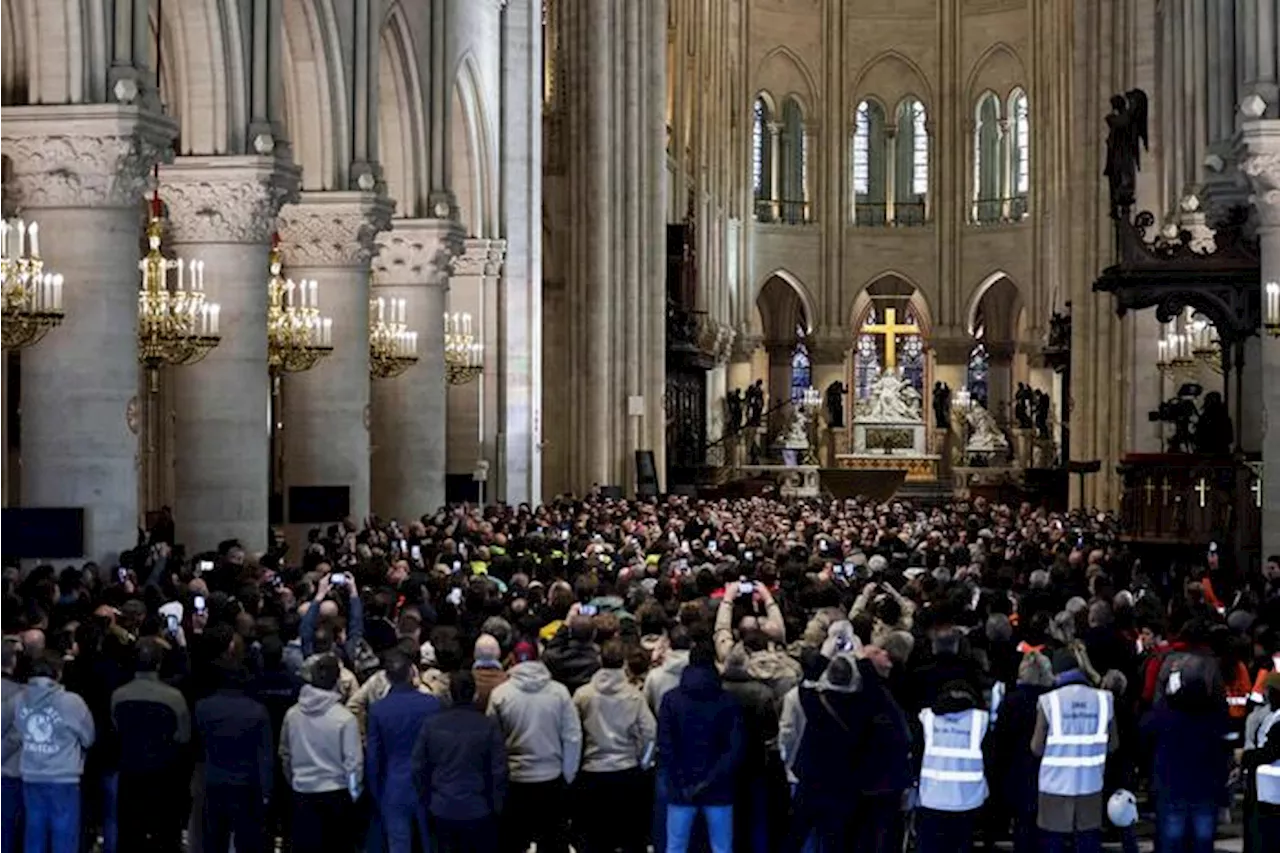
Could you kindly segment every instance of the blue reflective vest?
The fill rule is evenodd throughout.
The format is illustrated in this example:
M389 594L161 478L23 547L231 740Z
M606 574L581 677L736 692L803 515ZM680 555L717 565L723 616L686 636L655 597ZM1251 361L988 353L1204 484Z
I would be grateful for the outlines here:
M1069 684L1039 697L1039 706L1045 717L1048 729L1039 772L1039 792L1064 796L1082 796L1102 792L1109 737L1113 697L1109 692L1078 684Z
M985 779L982 742L988 728L988 714L984 711L972 709L960 712L938 715L926 708L919 715L924 731L924 747L919 790L920 805L930 809L952 812L968 811L979 808L987 799L988 789Z
M1258 802L1280 806L1280 759L1269 764L1259 765L1256 770L1256 785ZM1266 744L1271 728L1280 723L1280 710L1272 712L1264 721L1257 732L1257 745L1260 747Z

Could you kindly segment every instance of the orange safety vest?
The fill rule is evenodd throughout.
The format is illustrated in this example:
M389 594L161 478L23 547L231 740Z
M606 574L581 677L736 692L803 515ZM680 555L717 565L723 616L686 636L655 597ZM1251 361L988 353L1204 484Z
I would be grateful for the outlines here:
M1226 698L1230 718L1234 720L1244 720L1247 716L1251 685L1246 667L1241 663L1237 663L1235 669L1225 678Z
M1266 692L1266 682L1272 672L1280 670L1280 653L1272 656L1272 669L1263 668L1259 670L1252 686L1252 690L1248 697L1249 701L1258 704L1262 704L1267 701Z

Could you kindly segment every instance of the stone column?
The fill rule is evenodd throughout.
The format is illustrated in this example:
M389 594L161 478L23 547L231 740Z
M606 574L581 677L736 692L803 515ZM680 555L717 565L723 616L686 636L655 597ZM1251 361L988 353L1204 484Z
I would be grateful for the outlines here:
M483 346L483 373L475 381L448 389L447 470L452 474L470 474L476 470L476 462L482 459L489 464L489 471L495 482L487 484L487 498L496 496L491 491L498 478L500 461L498 453L497 432L499 428L497 391L502 380L500 367L498 330L495 303L503 256L503 242L472 237L462 242L461 250L450 259L448 312L470 314L472 323L472 333Z
M48 270L63 274L66 320L40 344L22 352L21 507L84 508L84 558L111 565L119 551L135 545L138 523L137 321L143 201L151 169L177 131L173 121L128 105L94 105L6 107L0 132L6 156L12 160L11 184L21 216L40 225L40 249Z
M268 252L280 205L296 193L299 169L268 156L229 156L225 157L181 157L161 170L161 195L168 205L171 247L180 258L204 261L210 297L221 305L221 343L200 363L182 368L171 384L175 451L174 512L179 539L193 550L211 548L224 539L236 538L248 549L262 549L267 543L270 466L269 380L267 369Z
M288 277L318 280L320 312L333 320L333 352L310 371L286 376L283 385L284 478L286 486L345 486L350 488L350 513L358 518L370 513L370 384L368 338L369 264L376 234L390 226L391 201L372 192L342 191L338 192L303 192L298 203L284 206L280 215L281 248Z
M1245 151L1240 158L1241 170L1249 179L1255 194L1251 199L1257 210L1261 248L1261 281L1264 288L1268 282L1280 281L1280 121L1272 119L1245 120L1240 134ZM1280 339L1263 333L1257 350L1261 368L1253 373L1261 382L1245 384L1245 399L1255 398L1261 400L1260 427L1260 445L1263 463L1263 501L1261 520L1262 552L1263 556L1280 553ZM1246 380L1252 377L1246 372Z
M447 384L445 377L442 320L446 307L448 260L456 250L462 232L456 223L443 219L407 220L394 220L393 229L379 236L380 253L373 263L376 277L372 295L406 299L407 327L418 333L419 363L397 378L374 381L372 388L372 510L381 516L406 520L434 511L445 502Z

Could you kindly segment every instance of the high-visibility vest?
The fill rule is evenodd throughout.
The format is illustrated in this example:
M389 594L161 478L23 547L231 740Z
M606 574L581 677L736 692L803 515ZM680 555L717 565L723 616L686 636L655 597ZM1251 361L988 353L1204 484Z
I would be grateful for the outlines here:
M1266 690L1266 682L1272 671L1280 670L1280 653L1272 656L1272 668L1268 669L1264 668L1259 670L1253 684L1252 691L1248 697L1250 701L1261 705L1267 701Z
M923 807L941 811L960 812L979 808L986 800L988 793L981 745L988 726L988 713L975 709L940 715L927 708L919 714L924 734L924 747L919 790L920 803Z
M1110 692L1078 684L1070 684L1045 694L1039 700L1039 706L1046 719L1048 729L1039 772L1039 790L1043 793L1066 796L1082 796L1102 791L1108 747L1113 698Z
M1258 802L1280 805L1280 759L1269 764L1258 766L1256 772L1256 786ZM1280 710L1276 710L1269 715L1259 728L1257 740L1259 746L1265 745L1271 728L1280 722Z
M1251 688L1247 668L1242 664L1238 663L1230 671L1224 672L1226 701L1230 719L1238 724L1242 724L1248 713L1249 696Z

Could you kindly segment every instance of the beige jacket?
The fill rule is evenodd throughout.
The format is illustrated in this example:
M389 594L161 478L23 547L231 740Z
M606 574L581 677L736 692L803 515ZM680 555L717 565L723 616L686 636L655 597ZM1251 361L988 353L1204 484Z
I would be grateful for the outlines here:
M367 724L368 714L371 706L386 696L391 686L385 671L380 669L370 676L368 680L356 690L352 696L345 703L346 707L356 718L362 739L367 733ZM413 682L420 692L431 693L414 675Z
M583 737L582 772L605 773L634 769L643 762L656 737L656 720L640 690L630 684L623 669L599 669L589 682L575 692L573 702L582 721Z

